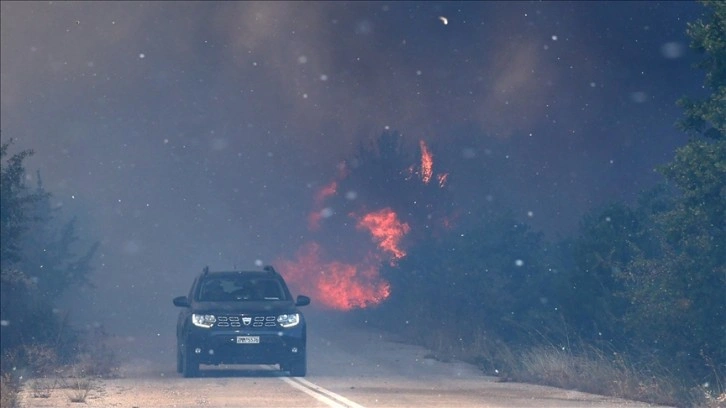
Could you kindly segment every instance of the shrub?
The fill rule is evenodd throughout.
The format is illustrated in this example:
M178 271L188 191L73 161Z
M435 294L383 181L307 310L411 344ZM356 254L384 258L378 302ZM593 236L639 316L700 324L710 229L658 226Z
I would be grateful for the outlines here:
M94 378L88 376L84 373L76 366L71 366L68 375L60 377L61 387L67 390L66 393L69 399L68 401L81 403L85 402L89 395L96 385Z
M12 377L9 373L4 373L0 378L0 407L7 408L14 408L18 406L18 398L19 384L17 380Z
M49 398L51 395L53 390L57 388L58 383L57 379L53 378L38 378L38 379L29 380L29 384L31 392L31 396L34 398Z

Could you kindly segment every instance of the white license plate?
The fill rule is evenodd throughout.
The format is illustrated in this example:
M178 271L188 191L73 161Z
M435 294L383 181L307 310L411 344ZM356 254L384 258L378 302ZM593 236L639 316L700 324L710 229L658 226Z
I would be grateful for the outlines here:
M260 337L258 336L237 336L236 341L237 344L259 344L260 342Z

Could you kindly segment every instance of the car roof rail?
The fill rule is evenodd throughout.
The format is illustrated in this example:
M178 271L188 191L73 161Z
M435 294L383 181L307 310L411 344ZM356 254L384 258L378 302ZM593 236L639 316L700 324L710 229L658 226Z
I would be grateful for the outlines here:
M263 270L271 274L276 275L278 274L274 267L270 265L267 265L263 267Z

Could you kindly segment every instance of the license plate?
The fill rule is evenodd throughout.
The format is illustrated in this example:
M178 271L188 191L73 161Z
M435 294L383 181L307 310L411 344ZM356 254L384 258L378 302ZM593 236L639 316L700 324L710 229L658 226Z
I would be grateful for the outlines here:
M259 344L260 342L260 337L258 336L237 336L236 341L237 344Z

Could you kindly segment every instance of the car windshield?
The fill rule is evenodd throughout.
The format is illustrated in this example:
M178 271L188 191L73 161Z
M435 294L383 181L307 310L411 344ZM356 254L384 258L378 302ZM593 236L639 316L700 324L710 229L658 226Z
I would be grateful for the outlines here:
M275 279L255 278L227 277L215 277L206 279L202 282L198 300L201 301L253 301L276 300L285 300L284 292L279 282Z

